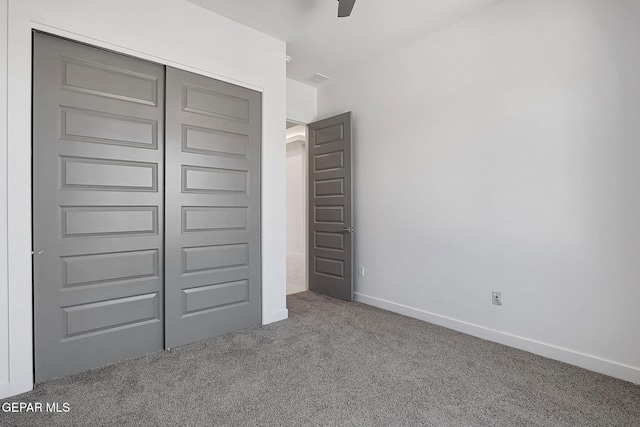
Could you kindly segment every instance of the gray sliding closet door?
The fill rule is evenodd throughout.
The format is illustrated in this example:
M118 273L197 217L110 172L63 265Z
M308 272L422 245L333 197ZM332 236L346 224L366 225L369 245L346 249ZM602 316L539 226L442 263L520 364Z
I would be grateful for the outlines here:
M165 346L170 348L209 338L228 332L259 325L261 318L260 283L260 139L261 95L257 92L187 72L167 67L166 130L166 307Z
M34 37L33 116L33 206L35 375L37 383L161 349L163 345L163 133L164 67L143 61L36 33Z

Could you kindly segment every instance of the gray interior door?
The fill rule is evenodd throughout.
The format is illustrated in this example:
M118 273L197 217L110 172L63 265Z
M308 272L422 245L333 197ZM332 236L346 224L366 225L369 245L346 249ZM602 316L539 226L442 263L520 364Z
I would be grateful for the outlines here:
M191 73L167 67L166 122L166 312L165 346L171 348L229 332L259 325L261 320L260 281L260 171L261 93Z
M309 125L309 239L309 290L351 301L353 297L352 253L353 243L352 188L351 111L340 115L316 122Z
M36 33L34 37L33 102L33 208L35 376L39 382L161 349L163 345L163 133L164 67L154 64Z

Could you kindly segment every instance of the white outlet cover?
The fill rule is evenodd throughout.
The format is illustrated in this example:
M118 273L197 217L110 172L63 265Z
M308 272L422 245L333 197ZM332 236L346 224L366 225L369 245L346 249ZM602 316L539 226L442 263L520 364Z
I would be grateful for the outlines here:
M501 292L492 292L492 304L495 305L501 306Z

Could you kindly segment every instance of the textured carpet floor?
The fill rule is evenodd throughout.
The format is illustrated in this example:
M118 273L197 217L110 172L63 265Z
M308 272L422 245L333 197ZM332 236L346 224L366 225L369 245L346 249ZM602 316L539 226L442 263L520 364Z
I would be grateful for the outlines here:
M0 413L0 426L125 426L132 425L186 426L213 425L242 426L572 426L640 426L640 386L621 381L358 303L349 303L307 292L288 297L289 319L275 324L243 331L166 352L157 353L39 385L31 392L0 402L67 402L71 406L68 413Z

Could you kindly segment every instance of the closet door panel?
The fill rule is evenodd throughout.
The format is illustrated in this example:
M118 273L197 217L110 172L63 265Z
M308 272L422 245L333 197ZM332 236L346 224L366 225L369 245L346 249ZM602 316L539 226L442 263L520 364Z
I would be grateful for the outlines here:
M93 368L158 350L163 348L163 271L164 67L143 61L34 32L33 105L33 209L35 377L38 382Z
M225 333L259 325L261 318L260 283L260 137L261 95L254 91L168 67L167 72L166 153L166 320L165 340L167 348L179 346Z

